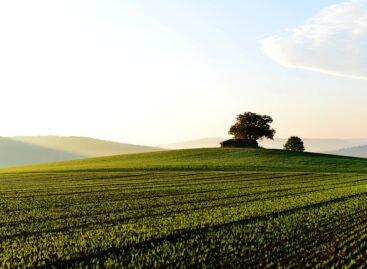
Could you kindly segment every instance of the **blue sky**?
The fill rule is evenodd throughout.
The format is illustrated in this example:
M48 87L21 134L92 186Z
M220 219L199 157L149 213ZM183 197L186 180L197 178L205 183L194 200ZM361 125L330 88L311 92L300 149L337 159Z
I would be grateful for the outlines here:
M2 37L0 48L2 79L0 83L3 98L8 101L0 108L0 112L9 116L4 119L0 135L84 135L125 142L145 144L160 144L204 137L225 136L236 115L247 110L273 116L278 138L293 135L317 138L354 138L367 137L367 128L360 123L367 121L367 110L364 103L367 97L363 48L367 37L365 33L365 14L358 11L366 8L366 0L338 1L315 0L311 1L167 1L27 1L16 0L9 3L0 3L0 33Z

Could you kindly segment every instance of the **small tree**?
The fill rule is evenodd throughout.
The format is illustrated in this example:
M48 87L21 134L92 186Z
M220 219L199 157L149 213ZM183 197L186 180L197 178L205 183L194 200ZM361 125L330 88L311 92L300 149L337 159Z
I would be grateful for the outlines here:
M234 139L243 139L251 141L256 141L265 137L266 138L273 139L275 132L275 130L271 128L270 124L274 121L270 116L264 115L259 115L255 113L250 112L246 112L237 116L235 124L230 127L229 134L234 135Z
M301 152L305 151L304 143L303 143L302 139L296 136L291 136L287 141L284 146L284 149L287 150L292 151Z

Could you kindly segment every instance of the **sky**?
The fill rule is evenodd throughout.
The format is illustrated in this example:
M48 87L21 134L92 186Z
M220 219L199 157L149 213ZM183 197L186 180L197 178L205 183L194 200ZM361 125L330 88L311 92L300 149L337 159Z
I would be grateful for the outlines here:
M115 0L0 0L0 117L1 121L0 136L27 135L52 135L87 136L129 143L155 145L206 137L225 137L237 114L249 111L272 116L277 137L296 135L306 138L367 138L367 0L334 1L328 0L225 0L148 0L119 1Z

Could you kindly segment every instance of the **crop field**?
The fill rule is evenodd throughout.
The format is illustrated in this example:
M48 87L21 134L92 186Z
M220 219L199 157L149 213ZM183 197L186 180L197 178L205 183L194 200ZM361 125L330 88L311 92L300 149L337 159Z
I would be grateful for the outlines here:
M351 173L234 171L76 171L42 172L0 173L0 267L7 268L41 267L56 268L81 267L148 268L186 267L205 268L221 267L242 268L303 267L322 268L328 267L347 268L367 267L367 174Z

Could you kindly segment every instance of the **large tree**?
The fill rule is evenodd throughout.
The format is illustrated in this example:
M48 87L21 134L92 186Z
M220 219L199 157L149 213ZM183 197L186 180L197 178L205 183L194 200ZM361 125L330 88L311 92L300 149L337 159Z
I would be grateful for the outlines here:
M274 138L275 130L271 128L270 124L274 121L270 116L264 115L259 115L255 113L250 112L246 112L237 116L235 124L230 127L229 134L234 135L234 139L243 139L252 141L256 141L263 138L267 138L272 139Z

